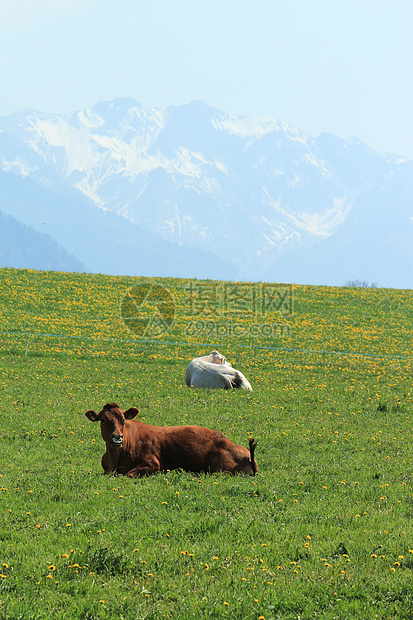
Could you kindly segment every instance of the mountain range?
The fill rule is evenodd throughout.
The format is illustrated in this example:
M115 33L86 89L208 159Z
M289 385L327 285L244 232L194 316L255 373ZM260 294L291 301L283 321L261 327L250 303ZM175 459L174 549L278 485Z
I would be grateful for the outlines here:
M23 266L36 268L150 276L166 276L339 285L357 279L377 282L379 286L405 288L413 287L413 162L397 155L378 153L356 138L345 140L329 134L312 137L291 126L269 117L237 117L214 109L198 101L182 106L146 109L133 99L116 99L70 115L54 115L29 110L0 118L0 239L2 243L0 266Z

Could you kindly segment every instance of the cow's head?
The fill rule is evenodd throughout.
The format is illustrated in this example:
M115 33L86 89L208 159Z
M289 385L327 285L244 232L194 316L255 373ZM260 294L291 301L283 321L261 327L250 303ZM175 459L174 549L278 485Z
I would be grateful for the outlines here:
M101 422L101 434L108 447L117 448L121 448L124 440L124 430L125 420L130 420L138 416L139 410L133 407L124 412L119 407L116 403L107 403L98 414L93 410L88 410L85 414L88 419L93 422Z
M217 364L225 364L231 366L231 365L222 354L221 354L215 350L210 353L211 362Z

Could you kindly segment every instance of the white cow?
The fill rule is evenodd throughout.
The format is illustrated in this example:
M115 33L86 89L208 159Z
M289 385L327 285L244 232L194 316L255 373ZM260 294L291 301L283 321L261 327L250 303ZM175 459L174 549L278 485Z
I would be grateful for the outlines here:
M226 358L216 351L212 351L210 355L194 358L187 367L185 374L185 382L188 387L197 388L219 388L223 389L242 388L252 391L250 383L241 372L234 369L229 362L227 362Z

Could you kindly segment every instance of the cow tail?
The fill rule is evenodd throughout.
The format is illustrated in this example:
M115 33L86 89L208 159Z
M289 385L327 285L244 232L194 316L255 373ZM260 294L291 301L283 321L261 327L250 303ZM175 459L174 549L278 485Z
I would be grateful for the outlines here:
M255 461L254 455L255 449L257 445L257 441L253 438L249 438L249 443L250 457L251 461L252 475L256 475L257 471L257 467Z

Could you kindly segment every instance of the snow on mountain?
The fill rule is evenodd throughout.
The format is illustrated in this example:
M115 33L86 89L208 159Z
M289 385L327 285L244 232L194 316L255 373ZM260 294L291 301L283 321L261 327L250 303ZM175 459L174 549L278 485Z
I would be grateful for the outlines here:
M318 283L319 273L308 274L305 266L295 260L304 251L307 256L323 255L323 247L329 248L329 270L321 263L324 283L343 284L337 278L347 260L340 252L339 240L345 238L350 268L360 268L358 273L347 273L346 278L368 278L391 287L395 271L403 287L413 284L411 264L406 266L405 257L413 258L408 248L402 258L394 238L412 231L412 162L373 151L356 139L346 140L325 134L314 138L285 123L269 118L236 117L211 108L201 102L161 109L145 109L132 99L117 99L68 116L45 114L29 111L0 118L1 167L7 179L11 175L30 180L56 196L83 196L89 207L112 214L111 222L124 222L129 228L169 244L170 248L191 250L202 274L208 273L208 260L225 261L227 274L234 278L283 280L288 274L289 279ZM368 242L371 255L387 255L388 261L377 261L377 271L369 262L369 275L363 272L363 262L353 265L353 257L360 255L362 239ZM84 256L74 240L66 239L63 245L83 261ZM59 244L64 240L56 219L54 235ZM201 253L205 264L198 263ZM358 240L352 247L351 238Z

